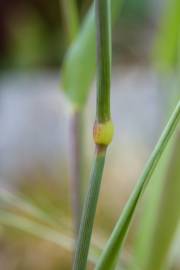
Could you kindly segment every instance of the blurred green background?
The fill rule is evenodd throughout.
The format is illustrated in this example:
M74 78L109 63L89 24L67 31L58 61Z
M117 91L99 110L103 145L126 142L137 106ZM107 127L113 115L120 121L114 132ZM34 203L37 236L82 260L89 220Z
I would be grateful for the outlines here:
M59 68L62 62L63 56L67 48L67 40L66 25L63 11L61 7L61 0L52 2L40 0L28 1L23 0L11 1L2 0L0 4L0 55L1 59L0 64L1 69L8 68L32 68ZM151 43L152 32L156 31L157 23L157 19L162 1L136 0L127 0L124 4L122 15L118 24L119 25L117 35L114 33L114 40L115 52L121 55L127 61L143 61L147 60L150 45L144 37L147 37ZM80 21L82 21L92 1L88 0L80 1L77 2Z
M72 252L73 226L71 206L69 158L71 154L69 150L69 131L71 112L69 105L59 86L59 78L61 78L61 69L68 46L67 26L61 0L54 1L40 0L0 0L0 7L0 186L0 209L12 214L18 214L22 218L30 217L33 222L38 220L39 210L43 219L38 223L45 225L53 219L53 224L48 225L50 229L56 229L66 239L59 240L57 235L51 231L38 228L44 240L39 239L36 226L17 219L13 216L6 216L6 212L0 212L0 270L28 270L37 269L42 270L71 269ZM178 55L179 47L173 50L173 61L162 60L161 53L167 52L172 42L170 36L164 43L163 38L164 13L168 19L167 1L161 0L125 0L113 30L112 106L112 113L116 128L115 138L109 150L96 219L93 242L96 247L102 248L110 233L140 173L160 134L173 107L180 95L179 86L179 59ZM84 190L86 190L93 152L93 143L91 134L95 112L95 84L93 84L91 93L84 114L85 119L83 148L85 152L85 171ZM148 204L145 199L141 203L130 233L123 256L123 269L128 269L133 262L135 239ZM177 232L170 257L170 270L180 270L179 254L180 246L179 236ZM78 0L77 5L81 24L92 2L91 0ZM138 264L130 269L137 270L145 270ZM25 198L29 204L22 206L20 198ZM166 65L172 66L163 73ZM173 32L178 24L178 19L174 26ZM34 209L31 205L37 205L38 209Z

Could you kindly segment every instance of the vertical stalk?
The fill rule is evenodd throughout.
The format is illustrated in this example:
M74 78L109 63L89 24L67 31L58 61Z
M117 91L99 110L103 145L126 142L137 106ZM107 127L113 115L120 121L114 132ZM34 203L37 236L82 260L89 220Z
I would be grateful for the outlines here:
M70 150L70 171L71 169L70 175L71 179L70 181L71 185L72 209L73 210L75 234L78 235L79 226L81 217L83 196L82 197L83 191L83 186L82 182L83 178L83 151L84 153L82 140L83 140L83 119L82 111L80 110L78 111L73 111L70 121L71 121L70 126L70 143L71 141Z
M70 173L71 196L72 206L74 225L75 234L77 235L78 233L82 207L82 174L83 166L82 162L83 158L82 144L83 132L83 114L82 110L78 110L78 111L74 109L71 116L70 123L70 168L71 172ZM68 35L68 39L70 46L76 37L78 31L79 25L78 12L76 2L75 0L59 0L62 7L63 12L63 16Z
M98 122L102 123L110 120L110 94L111 72L111 37L110 32L111 34L110 11L110 0L96 0L96 22L97 28L96 32L97 38L97 74L98 78L97 87L97 100L96 117Z
M82 270L86 269L87 260L92 230L94 219L95 212L99 193L102 175L104 166L106 149L101 149L96 148L94 162L92 171L90 179L90 183L86 197L82 217L80 228L79 236L75 256L73 269L76 270Z
M104 166L107 146L111 142L113 134L113 128L111 120L110 109L110 94L111 60L111 53L110 38L111 34L110 21L110 0L95 0L96 8L96 17L97 39L97 59L98 73L97 94L97 98L96 119L93 132L95 145L96 143L94 162L90 179L88 190L85 201L81 220L78 241L74 259L73 270L86 270L87 260L90 243L94 220L98 198Z

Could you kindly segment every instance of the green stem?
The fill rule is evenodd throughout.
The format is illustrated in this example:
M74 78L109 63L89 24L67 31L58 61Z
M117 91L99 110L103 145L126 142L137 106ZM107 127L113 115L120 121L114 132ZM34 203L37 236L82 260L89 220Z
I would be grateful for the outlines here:
M75 0L60 0L60 5L62 6L64 22L65 22L65 26L67 30L68 34L68 38L70 45L72 42L75 38L77 34L79 28L79 24L78 13L76 2Z
M114 269L120 250L122 246L135 210L140 197L141 196L153 173L173 133L179 122L180 118L180 101L178 104L168 123L157 144L151 156L148 161L144 171L137 184L124 209L110 237L106 245L98 263L95 270L107 270Z
M100 126L101 130L100 132L101 134L100 139L103 139L103 141L109 141L105 144L98 143L95 139L96 149L93 168L92 171L88 190L84 205L81 221L77 246L74 259L73 270L84 270L86 269L88 254L92 232L94 220L97 204L102 176L104 167L106 152L107 147L110 140L104 140L104 135L105 137L109 136L109 132L107 132L107 127L105 123L105 128ZM95 0L96 6L97 37L97 53L98 75L97 100L96 126L109 120L110 118L110 72L111 70L110 65L111 61L110 36L110 0ZM99 127L97 129L99 132ZM108 126L109 129L109 123Z
M79 234L79 240L78 238L77 248L75 256L73 269L76 270L84 270L86 267L89 248L92 231L95 213L100 187L103 171L105 159L105 155L106 151L105 149L101 149L97 146L95 155L96 154L90 179L90 183L85 202L82 217Z
M111 15L110 0L95 0L96 8L97 36L97 72L99 79L97 85L98 90L97 93L97 110L96 115L97 121L102 123L110 120L110 95L111 73L111 28L110 19Z

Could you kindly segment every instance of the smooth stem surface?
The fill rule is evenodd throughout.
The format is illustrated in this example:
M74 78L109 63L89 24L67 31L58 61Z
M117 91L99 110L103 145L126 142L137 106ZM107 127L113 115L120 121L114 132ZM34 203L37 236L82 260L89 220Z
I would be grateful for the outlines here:
M111 26L110 22L111 6L109 0L95 0L96 8L96 14L97 32L96 30L97 36L97 72L99 79L97 83L97 89L98 87L97 96L97 108L96 117L98 122L102 123L110 120L110 95L111 73Z
M98 75L97 100L97 108L96 122L101 123L105 122L110 119L110 69L111 71L110 65L111 61L110 52L110 4L109 0L95 0L96 6L97 38L97 53ZM86 268L90 243L94 220L96 210L100 187L104 166L106 151L108 144L103 145L96 143L96 149L93 168L91 174L89 186L83 210L80 227L79 234L75 256L73 270L85 270ZM107 133L105 127L105 131L103 125L103 132Z
M140 197L142 194L152 175L171 137L179 122L180 118L180 100L177 106L169 121L162 134L149 160L148 161L144 171L137 184L120 217L106 245L98 263L95 269L98 270L109 270L113 269L116 265L117 259L119 255L119 252L123 244L126 235L135 210Z
M77 249L75 255L73 270L82 270L86 269L89 248L92 231L97 202L99 193L100 187L103 171L105 159L105 155L106 151L105 149L101 150L102 149L98 148L96 150L94 163L91 176L90 179L90 183L88 191L86 197L85 204L83 209L81 225L80 226L79 237L77 245Z
M75 0L60 0L60 5L62 8L62 13L64 20L66 29L67 29L68 36L68 40L71 45L72 42L75 38L77 34L79 27L79 19L77 7L76 2Z
M74 111L71 117L70 122L71 120L70 133L70 140L71 144L70 151L70 165L71 173L70 178L71 176L70 184L71 182L71 188L72 206L74 219L75 231L76 235L78 234L80 222L82 207L82 203L83 197L82 199L83 190L82 186L83 172L83 142L82 144L83 136L83 115L82 111Z

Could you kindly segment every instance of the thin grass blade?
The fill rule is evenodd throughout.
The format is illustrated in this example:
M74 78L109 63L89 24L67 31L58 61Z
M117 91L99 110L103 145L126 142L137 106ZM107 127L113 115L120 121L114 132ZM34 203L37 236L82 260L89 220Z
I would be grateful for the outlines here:
M176 232L179 224L180 218L180 168L179 164L180 156L180 130L178 130L174 146L172 155L167 171L161 196L155 223L155 226L151 241L149 244L149 255L147 259L147 263L144 269L147 270L161 270L168 269L168 255Z
M159 140L147 164L143 173L138 182L123 211L109 239L96 266L96 270L113 270L116 266L118 257L126 236L133 216L135 210L138 202L145 189L162 155L162 154L166 147L178 124L180 119L180 101L179 101L176 108L173 113Z
M164 8L161 15L160 22L160 31L158 31L153 50L153 59L158 71L163 72L161 79L162 88L163 92L168 92L172 90L171 96L168 93L168 102L166 103L165 114L166 118L169 111L179 99L180 97L178 77L174 72L173 75L171 71L177 72L179 63L179 51L180 29L179 27L180 23L180 0L169 0L165 2ZM135 238L134 249L134 258L131 269L135 268L134 267L134 263L139 265L143 270L149 256L149 244L151 241L154 229L155 223L155 219L157 215L157 211L159 203L159 199L163 190L165 170L167 166L175 141L171 139L171 141L161 160L159 168L155 173L152 180L148 190L145 202L146 208L141 217L141 221L138 228L137 234Z

